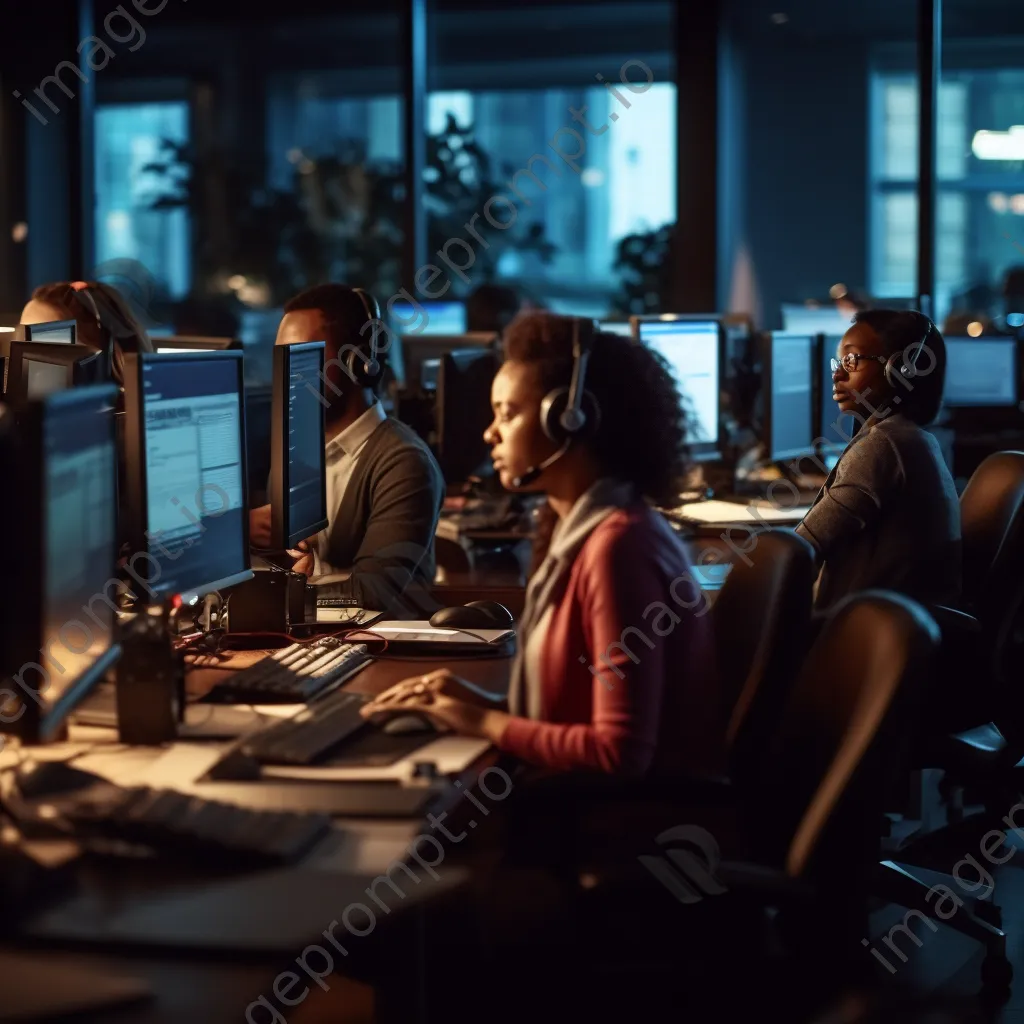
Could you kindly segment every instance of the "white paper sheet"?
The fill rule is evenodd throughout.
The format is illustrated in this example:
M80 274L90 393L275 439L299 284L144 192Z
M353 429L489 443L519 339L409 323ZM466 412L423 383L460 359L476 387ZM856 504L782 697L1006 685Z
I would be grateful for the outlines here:
M739 524L756 526L768 524L797 523L801 521L809 510L811 506L776 507L770 503L762 504L742 505L726 501L708 500L684 505L675 510L677 515L697 522L715 524Z

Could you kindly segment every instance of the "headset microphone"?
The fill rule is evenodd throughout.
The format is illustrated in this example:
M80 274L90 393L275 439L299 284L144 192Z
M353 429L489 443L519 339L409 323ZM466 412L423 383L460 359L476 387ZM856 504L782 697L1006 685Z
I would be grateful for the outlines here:
M560 449L539 464L528 469L521 476L513 478L512 483L514 488L519 489L535 482L546 469L560 458L567 453L572 443L571 437L562 445Z

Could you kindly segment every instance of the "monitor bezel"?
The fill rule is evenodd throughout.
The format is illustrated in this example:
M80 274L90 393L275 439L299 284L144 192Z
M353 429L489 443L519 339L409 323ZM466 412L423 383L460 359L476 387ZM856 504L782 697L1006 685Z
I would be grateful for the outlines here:
M150 582L148 567L144 577L147 586L156 596L151 603L177 596L186 604L191 604L207 594L228 588L253 577L249 541L249 516L243 354L235 349L210 352L150 353L126 353L124 357L124 382L126 488L128 523L127 535L133 552L144 552L151 555L147 535L148 529L147 500L148 489L145 453L144 368L149 363L179 361L194 362L199 368L212 359L233 362L235 366L240 416L241 443L240 448L241 467L243 552L244 568L225 577L202 582L178 592L160 586L158 581Z
M5 392L7 400L20 405L29 401L27 393L28 381L24 363L26 359L64 367L68 370L65 390L75 387L80 381L80 376L85 365L103 359L103 353L86 345L49 342L35 342L15 340L11 344Z
M31 324L21 324L24 341L35 342L41 344L52 344L65 345L78 343L78 335L77 322L74 319ZM47 341L43 338L34 338L32 334L44 328L49 328L42 333L52 333L55 329L70 330L71 334L70 340Z
M17 601L12 601L4 627L14 639L12 646L12 662L21 666L38 665L44 642L43 617L45 613L46 545L46 523L45 433L49 417L69 406L109 406L109 439L116 456L115 413L119 390L114 384L100 384L57 392L43 398L26 402L18 418L18 462L24 467L39 467L39 472L23 472L19 481L19 560L26 568L19 581ZM61 724L117 661L121 655L117 614L112 613L110 646L84 671L66 687L60 697L48 706L43 699L37 700L15 683L13 675L2 679L3 685L18 697L23 712L15 722L0 722L0 732L16 735L23 743L42 743L54 738ZM116 565L110 565L111 579L116 580ZM116 478L112 483L116 508ZM114 554L117 549L115 524Z
M240 347L237 339L233 337L205 336L186 336L173 335L153 338L154 352L149 354L170 355L180 352L198 352L203 353L234 350ZM174 349L174 353L155 351L162 347Z
M782 331L765 332L766 348L762 358L762 441L766 458L773 462L798 460L815 455L819 438L820 417L816 416L816 394L818 387L819 352L816 335ZM805 341L809 350L809 374L810 398L809 421L807 425L808 443L807 447L776 452L773 448L772 437L772 426L775 416L773 390L774 368L773 363L776 339Z
M326 356L326 344L322 341L309 342L275 346L273 352L273 377L271 407L271 465L269 495L271 510L271 547L275 550L293 549L297 543L326 529L329 522L326 491L326 406L322 403L319 447L324 468L321 478L321 507L324 512L323 518L316 523L297 531L292 523L290 505L287 499L290 490L289 427L289 393L292 358L297 354L315 351L320 352L320 395L325 397L324 380Z
M451 440L448 436L451 427L447 413L454 411L450 393L453 381L462 369L459 363L459 356L468 353L475 359L490 358L495 374L500 366L498 357L493 347L479 346L454 349L443 354L440 361L435 397L435 426L437 441L437 459L446 483L453 484L465 482L450 470L453 459L450 453ZM486 464L486 454L480 461L479 465ZM483 439L484 431L480 431L480 439Z
M646 345L641 336L643 323L697 322L702 323L713 323L717 328L718 348L717 431L718 435L716 440L703 442L687 441L687 451L692 462L699 463L721 461L725 458L726 436L725 403L723 399L725 374L726 348L726 326L720 318L692 315L659 315L631 317L635 332L634 344Z
M459 335L433 335L413 334L401 335L400 339L405 359L405 376L407 388L420 389L422 363L429 359L441 359L448 351L464 348L490 348L497 352L499 348L500 336L498 332L487 331L485 332L469 332Z

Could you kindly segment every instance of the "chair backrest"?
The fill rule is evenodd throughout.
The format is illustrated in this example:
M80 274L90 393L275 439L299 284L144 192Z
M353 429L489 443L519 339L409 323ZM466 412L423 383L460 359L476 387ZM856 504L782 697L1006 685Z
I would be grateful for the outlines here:
M928 666L941 638L936 623L920 605L895 593L865 590L842 601L828 617L792 688L758 776L739 793L753 859L782 869L792 877L812 876L836 878L852 868L865 866L876 853L885 798L905 761Z
M983 622L988 612L1002 609L1024 583L1024 452L1005 451L989 455L974 472L960 498L961 527L963 544L963 591L965 607L975 612Z
M757 770L763 750L777 722L787 690L796 675L806 651L812 607L814 572L814 553L810 544L793 532L773 529L757 536L757 544L749 554L750 565L740 558L733 566L712 609L722 696L728 723L727 742L730 775L737 781L748 769Z

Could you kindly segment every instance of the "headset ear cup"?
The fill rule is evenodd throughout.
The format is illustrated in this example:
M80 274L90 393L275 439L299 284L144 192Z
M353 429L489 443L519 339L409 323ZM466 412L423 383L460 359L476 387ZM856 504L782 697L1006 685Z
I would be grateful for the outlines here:
M560 418L567 408L569 399L569 387L562 387L549 392L542 401L540 412L540 422L545 435L557 443L562 444L571 436L575 438L592 437L596 432L600 424L600 407L591 391L584 391L581 407L585 417L585 424L581 430L571 434L564 429Z
M549 391L542 401L540 411L540 424L545 435L552 440L560 444L566 440L567 435L560 421L561 416L568 404L569 392L568 386Z

